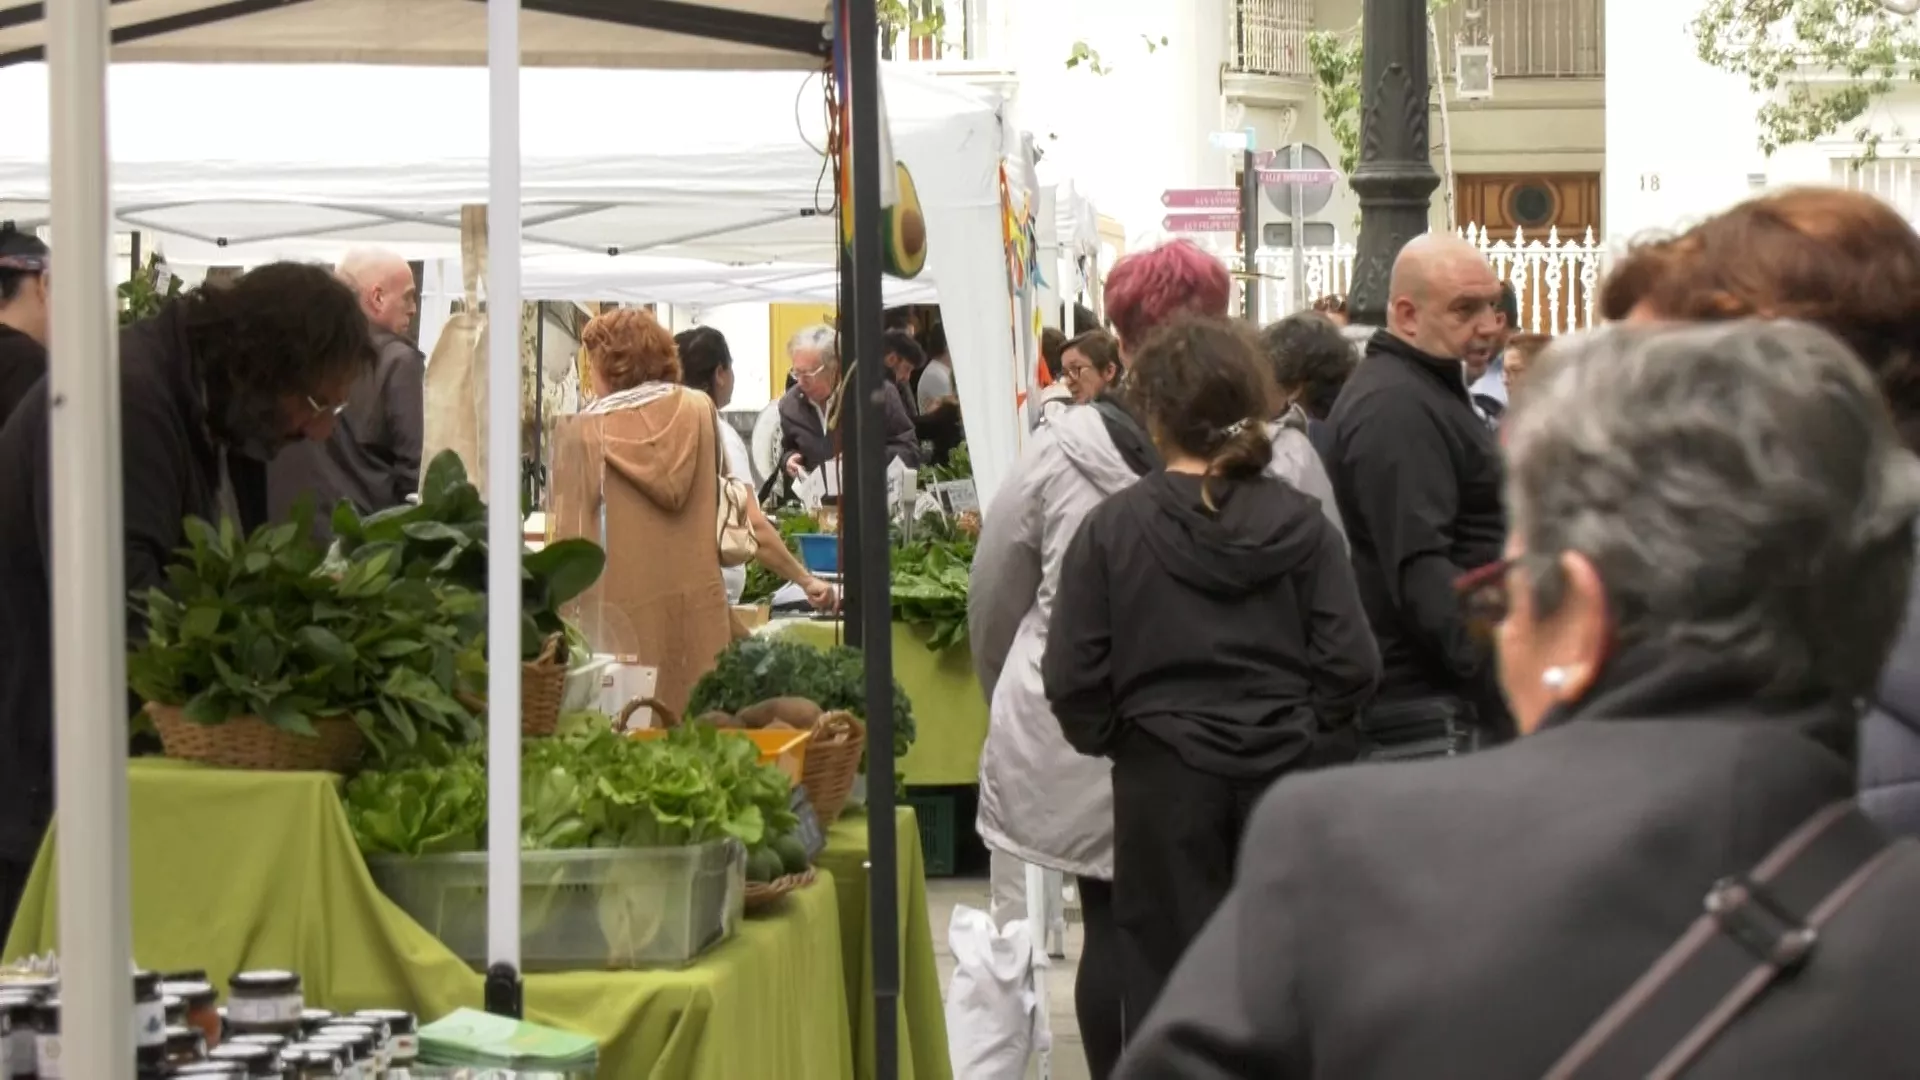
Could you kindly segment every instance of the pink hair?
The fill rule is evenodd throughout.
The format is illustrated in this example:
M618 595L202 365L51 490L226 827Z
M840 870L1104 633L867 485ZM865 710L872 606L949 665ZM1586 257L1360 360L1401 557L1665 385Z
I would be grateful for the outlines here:
M1122 257L1107 277L1104 295L1106 314L1122 342L1131 347L1172 316L1182 312L1218 317L1227 314L1232 282L1224 264L1189 241L1175 240L1156 248Z

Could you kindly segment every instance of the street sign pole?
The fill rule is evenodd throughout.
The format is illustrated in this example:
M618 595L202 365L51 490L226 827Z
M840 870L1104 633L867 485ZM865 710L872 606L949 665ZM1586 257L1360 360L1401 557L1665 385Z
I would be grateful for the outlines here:
M1292 255L1290 276L1293 296L1292 312L1305 311L1310 301L1305 280L1304 247L1305 213L1305 185L1300 183L1290 184L1292 227L1291 231ZM1303 145L1297 142L1291 145L1289 152L1289 164L1292 169L1299 170L1305 166Z
M1243 256L1243 314L1248 321L1257 327L1261 324L1259 270L1256 254L1259 240L1258 219L1259 175L1255 152L1250 141L1243 153L1243 167L1241 187L1240 231Z

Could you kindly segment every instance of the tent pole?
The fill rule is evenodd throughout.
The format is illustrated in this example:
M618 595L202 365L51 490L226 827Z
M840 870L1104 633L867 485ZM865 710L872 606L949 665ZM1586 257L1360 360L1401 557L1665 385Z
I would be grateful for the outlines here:
M65 1075L105 1079L131 1075L135 1051L131 982L132 948L127 789L126 651L120 390L115 306L110 285L111 243L107 149L107 0L57 0L48 10L52 221L60 246L59 287L52 290L52 338L59 343L59 361L50 367L49 427L51 592L53 632L59 943L63 1025L83 1034L66 1045Z
M858 298L852 250L840 243L840 291L837 313L842 369L840 399L841 420L839 520L843 642L850 647L863 650L872 630L863 598L867 587L861 569L869 560L865 557L866 521L862 514L864 498L861 467L866 439L870 438L860 381L860 330L862 314ZM855 212L850 205L841 208L843 216ZM842 167L854 168L850 153Z
M874 1005L875 1076L882 1080L898 1076L899 924L894 778L891 619L885 395L894 393L883 365L881 207L878 24L875 0L841 0L847 7L846 29L850 85L852 196L855 227L852 256L852 319L842 319L852 331L863 452L856 464L858 489L859 602L865 666L868 731L869 877Z
M489 158L487 307L489 323L486 492L488 499L488 762L489 784L488 865L488 973L484 1003L489 1011L518 1018L523 1012L520 977L520 783L521 615L523 527L520 511L520 256L521 236L519 0L488 0Z

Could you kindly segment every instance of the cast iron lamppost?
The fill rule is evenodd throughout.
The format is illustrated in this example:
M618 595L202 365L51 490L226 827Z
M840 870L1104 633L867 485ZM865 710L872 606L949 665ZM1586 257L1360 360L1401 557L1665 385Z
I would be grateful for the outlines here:
M1361 224L1348 307L1350 321L1357 326L1384 326L1392 262L1407 241L1429 229L1429 197L1441 180L1430 163L1428 29L1426 0L1365 0L1363 13L1361 109L1359 162L1349 182L1361 201Z

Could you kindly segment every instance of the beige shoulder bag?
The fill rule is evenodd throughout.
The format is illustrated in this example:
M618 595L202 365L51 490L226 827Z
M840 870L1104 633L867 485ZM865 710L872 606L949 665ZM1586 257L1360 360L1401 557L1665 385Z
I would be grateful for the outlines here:
M758 541L752 528L751 505L755 499L755 491L750 482L730 476L720 424L725 422L715 408L713 413L715 425L714 434L717 463L718 490L716 527L720 565L724 568L741 566L753 559L758 549Z

